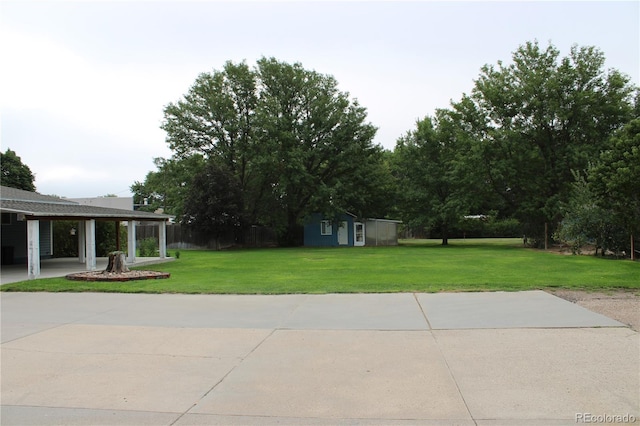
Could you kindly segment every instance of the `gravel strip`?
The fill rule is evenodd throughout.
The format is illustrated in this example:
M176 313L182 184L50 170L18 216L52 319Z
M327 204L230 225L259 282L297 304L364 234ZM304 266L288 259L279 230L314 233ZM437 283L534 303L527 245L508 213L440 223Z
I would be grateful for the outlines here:
M635 331L640 331L640 291L631 291L617 290L609 292L595 292L572 290L548 290L549 293L579 305L594 312L599 313L613 319L628 325Z

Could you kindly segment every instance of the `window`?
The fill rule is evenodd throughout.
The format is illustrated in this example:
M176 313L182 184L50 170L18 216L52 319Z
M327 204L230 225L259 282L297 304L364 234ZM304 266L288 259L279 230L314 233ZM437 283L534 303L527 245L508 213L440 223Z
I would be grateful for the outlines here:
M321 220L321 235L332 235L332 226L331 221L327 220L323 220L322 222Z

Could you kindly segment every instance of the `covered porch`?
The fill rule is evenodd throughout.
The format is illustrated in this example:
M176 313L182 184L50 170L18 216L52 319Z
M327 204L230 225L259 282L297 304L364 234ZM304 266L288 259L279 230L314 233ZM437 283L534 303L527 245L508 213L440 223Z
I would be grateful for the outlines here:
M73 221L77 223L78 257L75 261L77 265L84 265L83 271L93 271L98 269L98 260L96 256L96 221L114 222L118 228L120 223L125 222L127 230L127 265L140 265L136 260L136 226L138 222L155 223L158 227L158 253L160 259L166 259L166 223L173 216L140 211L117 209L80 204L73 201L7 187L1 187L0 200L0 210L2 214L2 237L3 255L6 248L11 248L10 252L23 260L19 266L25 269L27 280L42 277L42 266L48 257L55 257L55 243L52 237L50 223L56 221ZM2 268L2 278L4 283L5 271L14 267L4 264ZM121 248L119 239L116 247ZM115 232L118 239L120 232Z

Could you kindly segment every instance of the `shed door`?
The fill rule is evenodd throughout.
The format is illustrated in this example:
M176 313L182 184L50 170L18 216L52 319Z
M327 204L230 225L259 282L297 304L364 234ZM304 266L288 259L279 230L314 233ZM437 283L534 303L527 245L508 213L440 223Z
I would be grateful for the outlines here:
M348 222L344 221L339 223L338 232L337 231L338 243L340 245L348 245Z
M364 223L356 222L354 224L354 246L364 246L365 244L365 227Z

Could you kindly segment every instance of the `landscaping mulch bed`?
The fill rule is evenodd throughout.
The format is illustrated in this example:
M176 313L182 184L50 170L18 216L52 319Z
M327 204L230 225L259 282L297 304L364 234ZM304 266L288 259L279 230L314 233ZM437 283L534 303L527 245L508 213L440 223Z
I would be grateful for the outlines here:
M110 281L119 282L136 280L159 279L165 279L170 277L170 273L154 271L143 271L135 270L137 271L132 271L120 273L112 273L104 271L94 271L77 273L66 275L66 278L70 280L81 281Z

